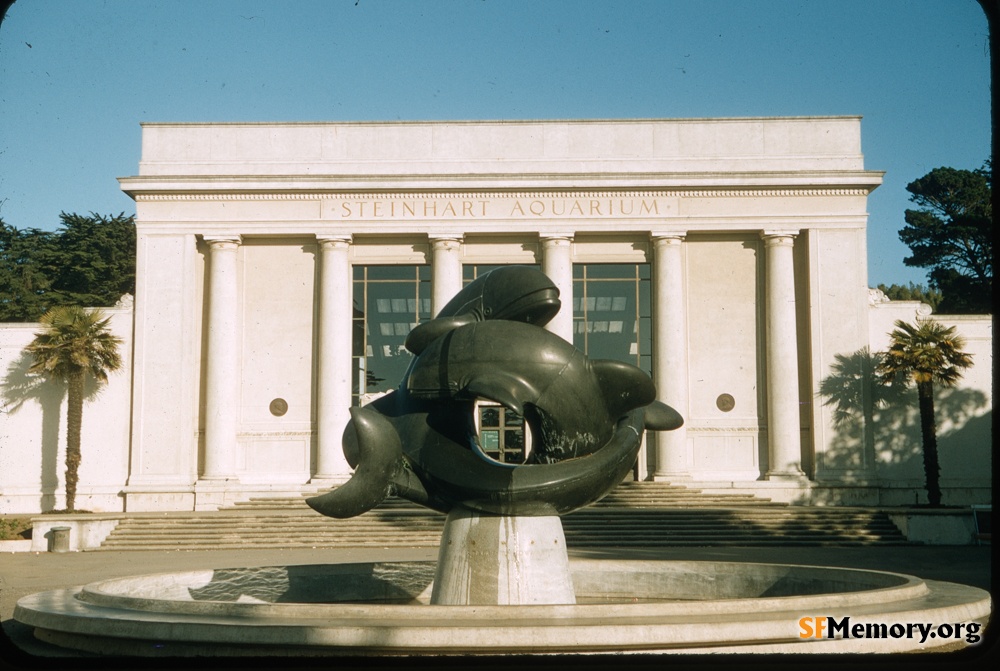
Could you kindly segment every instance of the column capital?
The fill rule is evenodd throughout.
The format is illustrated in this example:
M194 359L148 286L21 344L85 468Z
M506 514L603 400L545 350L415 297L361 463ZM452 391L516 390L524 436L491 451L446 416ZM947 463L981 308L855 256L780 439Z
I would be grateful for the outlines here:
M539 232L539 240L544 243L558 243L561 241L572 242L576 233L572 232L547 232L549 233Z
M446 234L428 233L428 238L433 248L436 249L447 250L458 249L464 240L464 236L460 234Z
M324 248L331 248L335 249L340 248L348 248L352 242L352 235L338 235L316 234L315 237L319 245Z
M759 232L760 237L768 244L793 244L795 238L799 235L800 231L796 230L772 230L764 229Z
M238 234L222 234L218 235L203 235L202 237L205 243L209 245L214 249L223 249L229 247L235 248L242 243L242 236Z
M688 230L655 230L650 232L650 238L656 243L664 242L668 244L675 242L680 242L684 240L688 234Z

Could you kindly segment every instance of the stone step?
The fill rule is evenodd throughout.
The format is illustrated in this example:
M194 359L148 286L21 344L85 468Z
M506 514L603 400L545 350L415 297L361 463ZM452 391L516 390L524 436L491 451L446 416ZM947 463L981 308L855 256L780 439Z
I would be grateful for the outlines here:
M887 526L893 526L884 516L865 514L832 515L828 514L775 515L745 514L732 514L718 515L716 510L706 511L691 510L689 514L666 513L662 511L648 511L648 515L634 514L641 511L616 512L612 514L572 514L563 517L564 523L576 526L591 524L600 526L612 522L619 527L626 526L643 527L656 524L707 526L734 524L750 525L759 524L798 524L814 526L821 524L825 527L838 524L854 527L862 523L880 523ZM397 528L401 526L437 528L442 526L445 517L423 518L414 516L388 517L373 515L370 519L346 520L312 520L298 516L286 518L198 518L178 520L159 520L125 519L120 524L119 529L164 528L239 528L326 529L333 530L363 527L368 528L382 527Z
M757 505L773 507L787 507L787 504L774 502L749 494L707 494L698 489L664 483L638 482L626 482L618 486L604 498L593 505L597 507L617 507L622 506L646 508L654 507L709 507L733 505ZM303 507L305 498L321 493L321 489L297 496L269 497L253 497L249 500L233 504L232 509L243 510L278 509ZM379 505L379 509L417 507L413 503L393 497Z
M862 509L752 506L739 508L667 509L588 508L562 517L568 544L580 547L664 547L688 545L842 545L905 544L905 538L884 513ZM306 509L270 514L229 511L124 518L100 549L170 549L274 547L437 547L445 517L423 509L380 508L350 520L331 520Z

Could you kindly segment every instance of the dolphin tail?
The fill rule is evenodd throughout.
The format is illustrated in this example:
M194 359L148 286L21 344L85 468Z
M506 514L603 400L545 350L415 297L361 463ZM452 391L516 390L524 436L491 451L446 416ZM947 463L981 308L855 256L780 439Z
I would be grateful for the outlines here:
M351 407L350 412L352 418L345 433L345 447L350 446L356 458L356 469L349 481L329 492L307 499L307 504L318 512L329 517L342 518L354 517L374 508L392 493L394 478L403 467L402 447L399 435L387 418L371 408Z
M608 411L612 418L616 419L633 410L647 405L655 400L656 391L650 376L637 367L623 362L609 360L591 360L590 365L597 378L608 407Z
M659 401L654 401L644 408L644 427L648 430L667 431L676 429L682 426L684 422L683 418L675 409L668 405Z

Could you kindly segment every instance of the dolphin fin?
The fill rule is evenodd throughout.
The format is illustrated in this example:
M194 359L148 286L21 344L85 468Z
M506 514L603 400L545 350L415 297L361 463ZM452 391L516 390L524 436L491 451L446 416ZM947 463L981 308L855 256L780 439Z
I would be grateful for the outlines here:
M534 402L539 397L539 392L526 381L521 378L512 375L501 373L490 373L490 374L478 377L469 382L463 389L463 396L483 398L497 402L523 416L525 402Z
M610 360L591 360L591 367L598 380L608 407L609 414L615 419L632 410L648 405L655 400L655 387L649 376L638 367L622 362Z
M675 409L668 405L659 401L655 401L644 408L644 427L648 430L667 431L679 428L683 425L684 421L681 415Z
M347 518L359 515L375 507L392 493L393 479L403 466L402 447L398 433L388 419L371 408L353 407L349 409L352 418L345 433L345 447L352 446L356 462L356 469L349 481L327 493L307 499L306 504L327 517Z
M406 337L404 344L407 350L416 355L420 354L431 342L457 328L477 321L475 314L468 313L452 317L437 318L416 326Z

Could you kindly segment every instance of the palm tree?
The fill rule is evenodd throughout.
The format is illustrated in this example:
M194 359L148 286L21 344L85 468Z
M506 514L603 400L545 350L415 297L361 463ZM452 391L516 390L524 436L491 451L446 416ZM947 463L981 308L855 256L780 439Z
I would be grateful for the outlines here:
M107 382L107 374L122 367L118 347L123 341L111 333L108 327L110 320L100 310L91 310L75 306L60 306L51 309L41 317L40 322L46 328L24 349L34 360L28 371L68 384L66 464L65 484L66 494L66 510L73 513L81 458L81 432L85 382L88 375L100 383Z
M935 383L945 387L953 387L963 375L961 371L972 366L972 356L961 351L965 344L964 340L957 334L954 327L946 327L935 321L926 321L916 327L901 321L895 321L896 329L890 333L890 346L877 368L883 382L891 383L898 378L907 384L911 379L915 382L918 394L926 487L929 504L934 507L940 506L941 496L939 481L940 472L937 446L933 391Z

